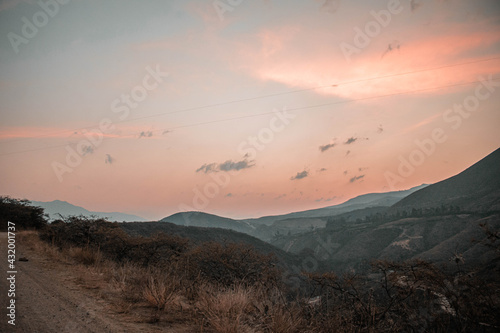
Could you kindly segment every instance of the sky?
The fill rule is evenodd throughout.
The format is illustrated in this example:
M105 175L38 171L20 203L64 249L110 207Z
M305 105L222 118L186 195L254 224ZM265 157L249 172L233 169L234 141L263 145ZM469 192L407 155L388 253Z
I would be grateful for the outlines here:
M435 183L460 172L500 147L500 2L496 0L385 0L381 1L303 0L222 0L172 1L0 0L0 195L39 201L64 200L92 211L120 211L156 220L180 211L197 210L234 218L257 217L336 205L360 194L407 189L425 183Z

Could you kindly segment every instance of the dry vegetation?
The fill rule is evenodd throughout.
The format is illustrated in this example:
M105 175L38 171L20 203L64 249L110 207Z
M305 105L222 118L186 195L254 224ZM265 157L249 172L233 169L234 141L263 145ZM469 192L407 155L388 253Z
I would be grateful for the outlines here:
M39 232L29 231L19 234L20 242L56 260L73 265L80 275L80 283L87 288L95 290L119 311L135 322L146 322L166 330L173 325L184 325L197 332L399 332L403 331L468 332L472 331L495 332L500 328L500 297L497 270L487 277L480 276L480 272L465 272L458 259L455 272L446 272L429 263L418 261L400 263L374 262L372 274L338 276L332 273L320 273L303 275L306 283L301 290L292 290L282 281L282 274L272 257L258 253L246 245L209 243L194 246L187 239L161 234L148 238L129 236L114 224L101 220L73 218L69 221L53 223ZM499 246L493 240L490 246Z

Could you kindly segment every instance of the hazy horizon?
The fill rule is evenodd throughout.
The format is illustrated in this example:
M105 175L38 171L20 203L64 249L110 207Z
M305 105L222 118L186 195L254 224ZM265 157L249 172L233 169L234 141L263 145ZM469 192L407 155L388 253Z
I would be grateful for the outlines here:
M183 210L197 210L232 218L258 217L331 206L365 193L402 190L443 180L464 170L500 147L500 3L496 1L434 0L341 1L337 0L280 1L124 1L92 2L80 0L0 1L0 97L2 104L0 131L0 194L37 201L63 200L92 211L123 212L155 220Z

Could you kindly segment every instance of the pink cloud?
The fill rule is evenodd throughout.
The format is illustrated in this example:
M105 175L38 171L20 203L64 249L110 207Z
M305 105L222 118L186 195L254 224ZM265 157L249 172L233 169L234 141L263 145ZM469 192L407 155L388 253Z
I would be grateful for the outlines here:
M485 54L488 48L500 42L500 34L496 31L469 31L467 25L457 25L452 29L406 41L401 46L399 50L393 50L382 57L386 49L373 45L354 57L352 63L348 63L336 45L323 45L322 41L327 40L326 36L317 36L317 42L306 39L313 33L294 27L288 27L273 31L269 30L259 33L253 45L240 45L239 54L246 59L244 69L254 76L265 81L270 80L301 88L326 87L315 91L322 94L333 95L351 99L426 89L477 80L480 75L494 74L500 72L500 61L494 60L453 67L442 68L434 70L374 80L365 80L396 74L490 58L495 56L474 56L474 54ZM439 93L439 91L427 91L426 93Z

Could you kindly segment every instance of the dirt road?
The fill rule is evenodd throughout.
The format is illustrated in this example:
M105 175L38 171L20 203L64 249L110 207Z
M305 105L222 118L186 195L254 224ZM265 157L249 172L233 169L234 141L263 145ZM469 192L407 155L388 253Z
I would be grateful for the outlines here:
M160 330L141 324L120 322L120 315L113 313L109 306L89 292L85 293L75 282L71 272L71 264L66 267L61 263L53 263L39 255L31 252L19 253L22 249L16 248L16 259L25 256L30 260L28 262L16 261L14 274L8 274L9 266L7 255L7 233L1 232L0 237L0 270L1 274L0 291L1 307L0 332L13 332L42 333L55 332L59 333L68 332L74 333L83 332L156 332ZM8 308L10 299L15 299L15 325L9 324ZM8 278L15 275L15 298L8 297L9 291L13 285Z

